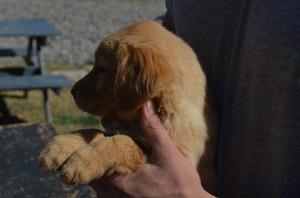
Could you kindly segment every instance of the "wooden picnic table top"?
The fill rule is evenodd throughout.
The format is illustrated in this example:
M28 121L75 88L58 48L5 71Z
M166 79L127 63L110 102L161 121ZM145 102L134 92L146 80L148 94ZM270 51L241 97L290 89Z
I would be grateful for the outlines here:
M60 32L55 28L49 24L49 23L42 19L22 19L18 20L0 20L0 37L17 37L21 36L30 37L42 37L55 36L60 34Z

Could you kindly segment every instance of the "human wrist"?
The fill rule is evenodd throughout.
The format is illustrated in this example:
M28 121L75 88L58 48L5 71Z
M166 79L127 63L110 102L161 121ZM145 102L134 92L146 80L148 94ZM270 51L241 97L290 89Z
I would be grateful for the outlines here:
M189 194L186 194L186 196L183 197L190 198L217 198L205 190L202 186L203 185L197 185L193 188L190 189L192 189Z
M190 186L186 188L182 188L178 194L178 197L185 198L217 198L211 194L204 189L201 185L197 184L197 185Z
M215 198L217 197L213 195L208 192L200 185L201 186L197 189L199 189L198 196L194 196L196 197L201 198Z

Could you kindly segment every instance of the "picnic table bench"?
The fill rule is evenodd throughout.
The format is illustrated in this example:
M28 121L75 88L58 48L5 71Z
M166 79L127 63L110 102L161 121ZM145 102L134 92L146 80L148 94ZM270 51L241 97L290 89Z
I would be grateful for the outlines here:
M25 19L21 20L4 20L0 21L0 37L28 37L28 45L24 48L0 48L0 57L24 57L25 65L19 67L9 68L0 68L0 91L24 90L27 97L27 91L35 89L41 90L43 93L45 115L47 122L52 122L51 109L48 96L48 89L52 90L57 94L59 94L59 90L63 87L68 87L72 85L72 82L65 75L52 75L46 73L44 66L43 58L41 54L42 49L46 44L47 38L53 36L60 35L59 31L42 19Z

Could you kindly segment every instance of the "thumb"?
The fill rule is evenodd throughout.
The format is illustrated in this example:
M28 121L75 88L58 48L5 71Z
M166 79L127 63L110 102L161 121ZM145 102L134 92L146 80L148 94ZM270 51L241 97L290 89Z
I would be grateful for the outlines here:
M160 151L165 148L170 146L168 145L173 144L160 119L157 114L156 114L154 105L152 101L148 100L143 106L141 110L140 117L141 126L146 137L152 147L152 149Z

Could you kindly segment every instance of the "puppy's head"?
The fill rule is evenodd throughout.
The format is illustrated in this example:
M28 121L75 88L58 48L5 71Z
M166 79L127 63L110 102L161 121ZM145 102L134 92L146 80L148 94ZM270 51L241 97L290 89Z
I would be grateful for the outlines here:
M102 116L116 116L121 117L133 115L142 105L147 99L154 98L159 99L161 93L167 86L170 75L168 72L168 64L162 52L155 41L150 38L143 36L142 32L137 33L130 31L121 31L104 40L99 46L95 53L95 64L92 70L83 78L73 86L72 93L77 104L81 109L92 114Z

